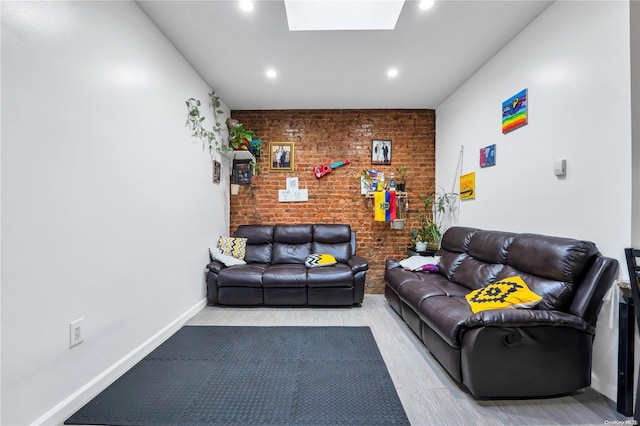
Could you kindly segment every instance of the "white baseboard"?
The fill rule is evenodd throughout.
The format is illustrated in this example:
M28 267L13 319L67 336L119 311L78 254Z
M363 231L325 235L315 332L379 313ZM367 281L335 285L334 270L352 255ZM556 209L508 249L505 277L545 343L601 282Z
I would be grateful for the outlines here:
M592 380L591 387L596 391L609 399L615 404L617 397L617 388L615 384L602 384L599 379L592 374Z
M32 424L32 426L50 425L55 426L62 425L64 421L131 368L183 326L185 322L192 317L206 306L206 299L203 299L165 327L122 358L46 413Z

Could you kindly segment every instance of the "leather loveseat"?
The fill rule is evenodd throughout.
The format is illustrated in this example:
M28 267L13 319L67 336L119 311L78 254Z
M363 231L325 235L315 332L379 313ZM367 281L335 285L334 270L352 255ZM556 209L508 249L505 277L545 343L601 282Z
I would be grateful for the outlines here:
M284 305L289 306L304 305L343 306L362 304L364 295L365 275L369 265L364 258L355 255L355 235L348 224L279 224L275 225L241 225L236 229L235 237L247 239L245 258L246 264L227 267L214 259L207 267L207 295L209 304L234 305ZM311 268L304 266L309 254L331 254L337 262L333 265Z
M446 231L439 252L438 272L414 272L403 269L395 260L387 260L385 275L385 295L389 304L402 318L449 374L478 398L513 398L550 396L569 393L591 385L592 346L597 318L602 305L602 300L612 283L617 270L617 261L603 256L592 242L531 234L518 234L454 226ZM541 301L531 309L490 309L473 314L465 294L511 276L520 276L532 292L542 297Z

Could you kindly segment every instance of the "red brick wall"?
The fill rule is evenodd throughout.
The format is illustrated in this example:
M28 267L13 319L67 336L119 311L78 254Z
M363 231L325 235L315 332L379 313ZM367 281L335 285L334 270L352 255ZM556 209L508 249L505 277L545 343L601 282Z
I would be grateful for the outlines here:
M247 128L255 131L258 138L262 140L262 153L258 161L261 171L259 176L254 176L251 185L241 185L239 196L231 196L230 232L234 232L239 224L311 223L348 223L357 234L357 254L367 259L370 267L367 277L367 293L382 293L384 288L383 279L385 260L389 258L402 259L406 257L406 248L410 243L410 230L416 227L416 215L411 213L419 204L419 195L433 193L435 178L435 110L261 110L257 111L232 111L231 116L239 120ZM368 207L364 196L360 195L360 181L356 177L362 169L373 169L384 172L386 179L401 163L410 167L407 185L410 212L403 230L391 230L389 223L373 222L373 207ZM269 172L268 151L270 142L294 142L294 172ZM299 188L309 190L309 202L278 203L278 190L286 187L285 177L299 177ZM371 139L392 140L392 166L371 166ZM342 166L319 180L312 173L315 165L347 159L351 159L351 164Z

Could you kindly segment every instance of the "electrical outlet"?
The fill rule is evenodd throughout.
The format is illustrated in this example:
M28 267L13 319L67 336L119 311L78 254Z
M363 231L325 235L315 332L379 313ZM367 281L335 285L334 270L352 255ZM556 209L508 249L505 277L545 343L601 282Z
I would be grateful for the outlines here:
M80 318L70 323L70 348L71 348L83 342L82 331L82 322L85 318Z

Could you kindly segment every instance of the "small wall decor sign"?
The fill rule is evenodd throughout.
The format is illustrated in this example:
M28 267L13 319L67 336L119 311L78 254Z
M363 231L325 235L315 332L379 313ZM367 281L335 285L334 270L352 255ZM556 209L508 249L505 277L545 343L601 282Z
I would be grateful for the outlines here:
M380 165L391 165L392 151L392 140L372 140L371 157L371 164Z
M496 145L494 144L480 149L480 157L479 161L482 168L486 167L495 166L496 162Z
M221 177L221 164L218 160L213 160L212 167L212 182L215 183L220 183Z
M269 171L277 171L290 172L294 171L294 142L270 142L269 147Z
M525 125L528 123L528 89L525 89L503 102L502 107L502 133L505 134Z
M460 176L460 200L464 200L475 199L475 172L471 172Z
M304 202L308 201L308 189L299 189L299 183L297 177L286 178L286 190L278 190L278 202Z

